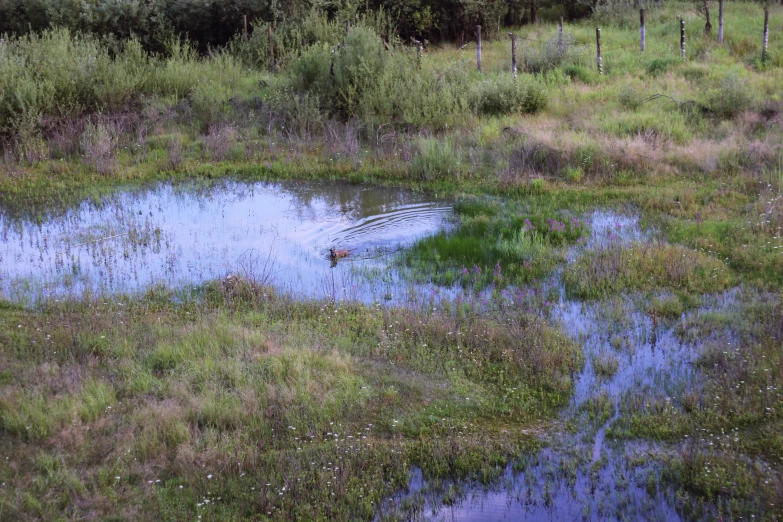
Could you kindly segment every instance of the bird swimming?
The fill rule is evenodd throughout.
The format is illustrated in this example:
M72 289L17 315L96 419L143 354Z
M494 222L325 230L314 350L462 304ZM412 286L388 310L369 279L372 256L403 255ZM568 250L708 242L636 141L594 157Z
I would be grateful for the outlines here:
M346 250L342 249L341 250L337 250L334 248L330 248L329 251L329 255L330 259L334 260L349 256L350 254L350 250Z

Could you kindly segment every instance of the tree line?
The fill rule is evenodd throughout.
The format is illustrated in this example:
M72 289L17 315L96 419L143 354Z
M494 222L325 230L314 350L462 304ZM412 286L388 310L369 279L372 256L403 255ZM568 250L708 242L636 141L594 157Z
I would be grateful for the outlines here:
M148 50L163 51L172 37L186 37L202 52L227 44L235 35L244 31L246 16L250 32L256 24L294 24L316 12L330 21L350 21L368 13L383 10L394 22L398 39L414 38L432 41L471 39L474 25L482 24L490 33L503 25L533 22L544 13L573 19L589 14L596 0L0 0L0 34L19 35L40 31L52 27L63 27L75 32L88 33L122 40L134 36Z

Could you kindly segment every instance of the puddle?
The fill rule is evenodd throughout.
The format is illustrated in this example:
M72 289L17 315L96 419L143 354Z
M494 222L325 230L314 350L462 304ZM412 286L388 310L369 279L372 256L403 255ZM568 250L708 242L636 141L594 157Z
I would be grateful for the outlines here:
M124 192L97 202L88 201L62 214L39 223L0 216L0 291L5 298L22 302L46 296L78 295L87 290L97 293L138 292L157 284L182 288L237 272L302 297L350 298L365 301L402 299L404 287L395 273L388 270L387 255L447 226L452 205L423 193L396 188L317 182L246 183L225 181L208 188L166 184L134 192ZM331 263L328 248L351 249L350 257ZM361 274L373 273L373 283Z

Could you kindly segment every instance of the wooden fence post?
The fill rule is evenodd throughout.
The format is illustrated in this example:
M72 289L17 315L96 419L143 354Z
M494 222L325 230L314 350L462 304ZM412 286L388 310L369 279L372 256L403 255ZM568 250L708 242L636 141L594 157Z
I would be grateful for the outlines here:
M274 38L273 31L271 23L268 27L268 37L270 52L270 64L272 72L276 71L275 55L274 44Z
M511 69L513 77L516 78L517 76L517 66L516 43L516 38L513 33L509 32L508 34L511 40Z
M481 48L481 25L476 25L476 50L477 69L480 73L482 69Z
M348 35L350 31L350 20L346 20L345 23L345 29L346 35Z
M562 15L559 20L559 24L558 45L558 51L561 56L564 54L564 19Z
M640 12L640 48L641 52L644 52L646 47L646 37L645 14L645 9L641 7Z
M603 67L601 53L601 28L596 28L596 58L597 66L599 74L603 74Z
M764 27L763 36L762 57L762 61L766 61L768 58L768 49L769 27L769 14L768 5L765 4L764 9Z
M423 52L423 44L419 41L415 39L413 39L413 41L416 45L417 49L417 65L419 71L420 69L420 72L422 68Z
M685 39L685 20L680 18L680 46L681 56L684 62L686 60Z
M247 41L248 37L248 30L247 15L243 15L243 28L244 26L243 32L243 36L245 41Z
M719 17L718 38L718 42L723 44L724 34L724 0L719 0Z

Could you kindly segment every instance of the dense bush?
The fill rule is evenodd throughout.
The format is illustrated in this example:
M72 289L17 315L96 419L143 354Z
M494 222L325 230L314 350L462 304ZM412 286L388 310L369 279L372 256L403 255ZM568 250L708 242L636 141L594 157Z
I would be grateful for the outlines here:
M547 101L547 95L545 87L541 81L529 75L523 75L516 79L509 75L503 75L482 82L474 89L472 100L477 112L483 115L499 115L513 113L533 113L545 108Z
M158 58L146 52L138 40L132 39L121 45L113 56L97 38L89 36L74 36L65 28L5 41L0 49L0 132L7 133L38 127L42 117L76 117L88 112L116 112L139 102L142 96L150 95L177 100L190 98L197 115L206 115L219 109L242 84L254 82L254 75L242 70L231 57L224 54L216 54L208 58L199 58L191 47L176 40L172 41L166 58Z
M0 34L39 32L52 27L63 27L71 30L126 39L135 36L146 49L163 50L170 37L182 35L193 41L201 52L227 43L242 30L244 15L254 27L261 45L268 23L281 31L280 39L275 35L275 44L289 50L300 45L302 36L308 43L314 43L312 29L325 29L329 23L342 28L346 20L356 23L364 16L383 9L395 22L395 31L378 31L390 39L393 34L431 40L470 39L476 24L482 24L486 33L494 33L502 22L517 24L530 19L525 15L531 5L537 5L542 16L549 11L555 17L565 15L571 18L587 15L590 10L589 3L582 0L539 0L535 2L524 0L369 0L365 2L349 0L44 0L0 0ZM312 16L313 9L318 9L322 21L314 26Z
M544 45L538 48L532 49L524 54L524 59L527 71L535 73L550 71L562 66L575 65L586 65L589 60L587 57L584 46L577 44L571 35L567 33L561 39L557 36L546 41Z
M446 128L457 124L473 113L498 115L519 112L535 112L546 106L546 91L542 82L526 75L516 79L505 75L486 80L472 88L465 72L452 72L436 75L419 71L414 57L403 49L387 51L379 36L371 28L360 27L351 30L343 45L331 49L324 45L312 46L292 62L290 68L290 86L294 92L307 93L318 99L324 112L330 115L345 118L361 117L366 121L377 124L392 122L435 128Z
M707 106L713 113L722 118L732 118L750 108L752 103L751 93L750 93L747 80L735 74L731 74L722 79L719 86L711 91L708 95Z
M285 2L270 0L127 0L0 0L0 34L5 33L25 34L29 31L38 32L53 27L63 27L73 31L86 32L105 36L110 35L124 39L134 36L148 49L162 50L170 37L182 34L194 42L205 52L209 47L225 44L242 26L244 14L252 21L257 19L270 20L301 17L309 8L311 2L307 0L287 0Z
M252 24L252 30L247 38L239 32L229 44L229 52L247 65L258 69L275 70L286 67L291 61L300 56L312 45L321 45L334 47L341 43L346 36L346 24L337 17L329 19L324 12L314 9L301 19L287 21L276 24L260 21ZM363 14L351 20L352 31L358 28L370 28L389 44L397 43L395 26L387 12L380 10Z
M290 69L291 84L295 91L310 93L321 100L324 110L334 115L351 116L358 114L362 97L376 85L385 71L386 65L390 58L382 42L375 32L367 28L359 27L351 30L342 45L332 49L323 44L312 46L292 62Z

